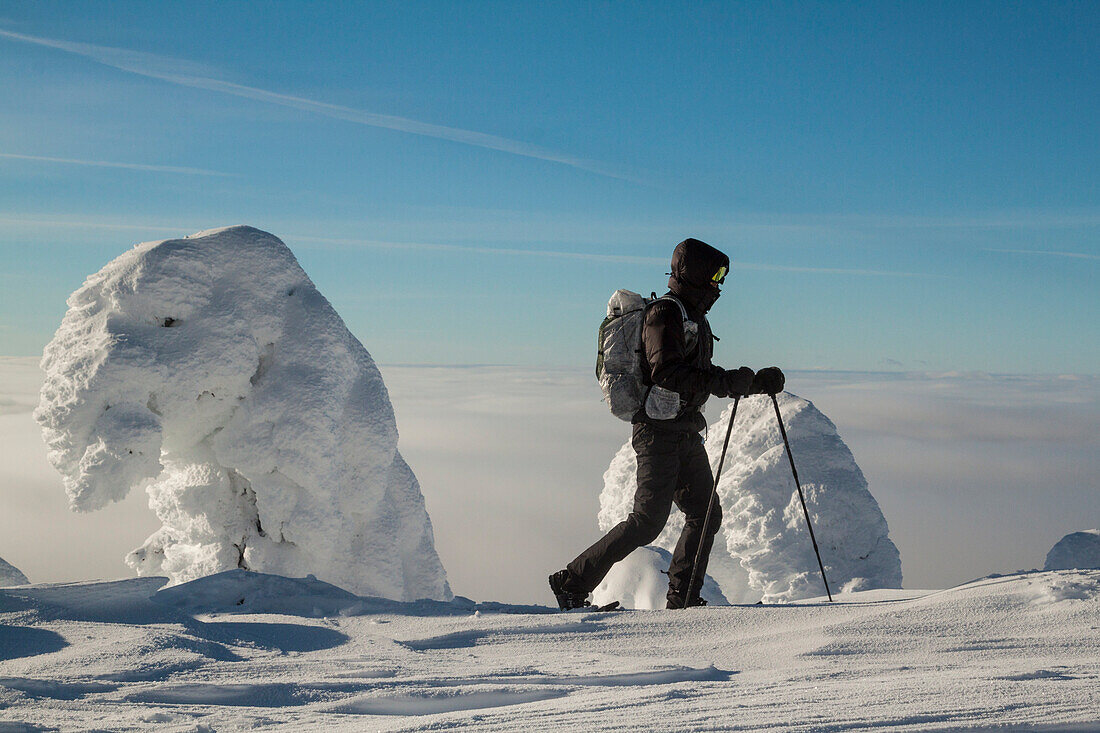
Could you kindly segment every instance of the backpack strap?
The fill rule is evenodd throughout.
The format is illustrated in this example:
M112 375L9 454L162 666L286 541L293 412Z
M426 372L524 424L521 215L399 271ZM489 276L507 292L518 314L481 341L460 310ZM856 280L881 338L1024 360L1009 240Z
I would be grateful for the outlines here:
M655 300L654 302L661 300L668 300L674 302L679 308L684 322L688 322L690 320L686 311L686 309L682 302L676 297L672 295L665 295Z
M697 354L700 347L698 336L698 326L697 322L691 320L688 315L685 307L681 300L675 296L670 294L654 300L650 305L660 300L668 300L674 302L679 307L682 317L682 322L686 341L689 330L688 324L690 323L693 328L690 329L695 338L688 353Z

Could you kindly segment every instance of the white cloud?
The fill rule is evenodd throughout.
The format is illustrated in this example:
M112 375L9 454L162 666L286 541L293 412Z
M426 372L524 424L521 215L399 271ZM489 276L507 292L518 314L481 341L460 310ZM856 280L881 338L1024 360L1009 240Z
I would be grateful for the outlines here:
M457 245L440 243L408 242L322 237L298 235L290 233L280 238L292 242L309 242L357 247L434 251L454 251L474 254L546 257L550 258L652 265L667 265L667 258L582 252L555 251L551 250Z
M534 257L628 264L668 266L669 256L649 256L595 252L495 247L434 242L328 237L302 235L280 229L275 234L290 244L321 245L423 251L447 251L474 254ZM160 224L146 224L127 222L124 217L100 219L84 216L73 218L68 214L38 218L0 213L0 222L24 227L28 229L77 228L163 232L183 236L192 232L218 225L207 222L188 226L171 226ZM733 270L772 271L830 275L846 275L880 277L937 277L918 273L861 269L798 267L742 262L734 262ZM538 243L527 236L517 240ZM490 241L499 240L490 235L486 238Z
M96 160L91 160L5 153L0 152L0 158L74 165L123 169L139 171L156 172L206 176L227 177L232 174L199 168L141 164Z
M986 249L985 251L1001 253L1050 256L1076 259L1095 260L1100 260L1100 255L1076 252L1044 250L1014 249Z
M937 229L954 230L965 229L978 230L1007 229L1092 228L1100 226L1100 212L1084 210L1047 210L1025 209L1019 210L972 212L952 216L936 214L926 215L906 215L844 214L808 217L823 222L830 222L835 225L862 228L903 229Z
M946 276L898 271L889 271L853 268L831 268L787 266L740 262L733 265L733 270L740 269L762 271L771 271L839 275L906 277L946 277Z
M47 218L38 218L0 214L0 223L22 227L32 230L64 228L150 231L177 232L182 236L198 230L194 227L182 226L171 226L160 224L150 224L127 222L121 217L106 219L79 218L75 219L67 215L47 215Z

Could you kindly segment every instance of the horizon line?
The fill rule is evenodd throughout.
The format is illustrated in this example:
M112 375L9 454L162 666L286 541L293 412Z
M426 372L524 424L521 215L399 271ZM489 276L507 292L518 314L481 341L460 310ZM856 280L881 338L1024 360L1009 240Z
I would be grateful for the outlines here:
M785 374L838 374L919 377L929 379L957 379L961 378L980 379L1024 378L1073 379L1100 379L1100 373L1076 372L1001 372L976 369L964 370L951 370L909 369L895 370L846 368L836 367L797 367L783 370ZM462 362L447 363L439 362L410 362L406 361L390 362L376 360L375 363L381 367L420 368L489 369L512 369L558 371L566 370L591 372L591 364L545 364ZM0 355L0 361L20 361L41 360L41 355Z

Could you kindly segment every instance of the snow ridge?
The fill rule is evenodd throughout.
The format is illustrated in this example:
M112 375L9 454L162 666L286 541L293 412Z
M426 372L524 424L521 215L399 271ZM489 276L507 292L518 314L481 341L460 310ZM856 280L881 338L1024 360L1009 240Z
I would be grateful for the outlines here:
M235 567L298 576L309 574L361 594L404 600L451 598L418 482L397 449L398 428L378 366L278 238L254 228L239 226L200 232L187 238L140 244L107 264L68 299L69 309L41 361L46 376L35 417L43 429L51 463L62 473L73 510L91 511L121 499L134 487L146 487L152 508L164 525L126 559L142 575L168 575L175 584Z
M731 603L781 602L826 595L770 397L756 396L741 399L718 489L724 512L723 523L708 570ZM838 435L835 425L809 401L785 391L778 399L832 592L902 587L900 553L888 536L888 525L848 447ZM606 531L630 514L636 485L636 457L628 441L613 459L605 475L599 518L600 529ZM705 444L713 466L718 464L732 403L709 428ZM683 514L677 510L654 545L672 550L683 526ZM719 551L724 537L727 553Z

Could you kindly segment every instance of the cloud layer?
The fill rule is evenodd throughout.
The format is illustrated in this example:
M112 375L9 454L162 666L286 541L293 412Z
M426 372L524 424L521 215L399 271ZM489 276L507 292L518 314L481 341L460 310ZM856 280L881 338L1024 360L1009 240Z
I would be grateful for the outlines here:
M906 587L943 587L990 573L1040 567L1049 548L1068 532L1094 527L1100 510L1100 379L1092 377L889 374L803 372L788 375L790 388L812 400L835 424L868 479L902 555ZM436 543L456 593L482 599L548 603L544 579L598 537L597 516L604 471L627 435L628 426L609 415L588 369L545 370L507 367L402 367L381 366L396 411L404 454L417 473L435 526ZM59 477L45 461L45 448L26 408L36 403L41 375L33 359L0 359L3 409L0 417L0 501L11 510L0 514L0 554L40 582L128 575L119 557L157 525L139 495L108 512L78 517L67 511ZM64 537L66 541L42 545L43 533ZM712 399L711 420L726 401ZM484 558L502 558L487 571Z

